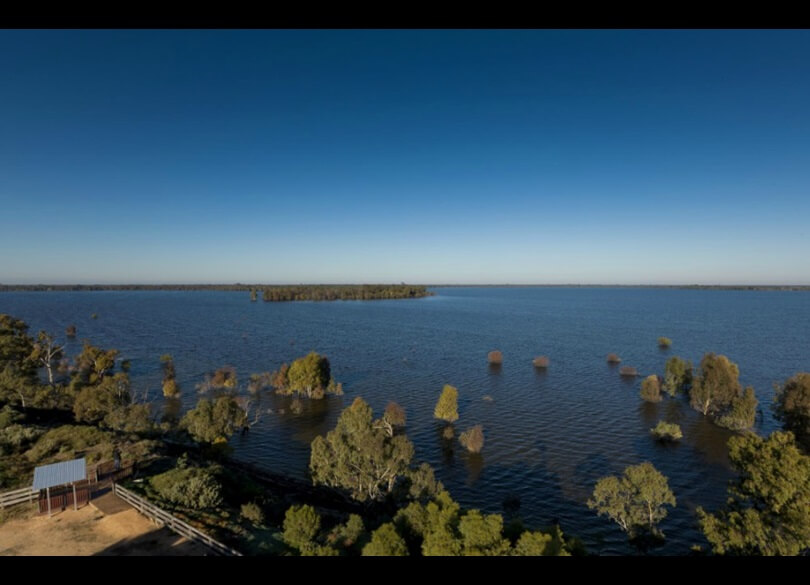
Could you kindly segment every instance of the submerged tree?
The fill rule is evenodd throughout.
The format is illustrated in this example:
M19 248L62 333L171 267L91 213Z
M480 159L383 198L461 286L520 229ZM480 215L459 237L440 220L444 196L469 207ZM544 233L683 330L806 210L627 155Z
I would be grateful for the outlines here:
M499 350L493 350L488 353L487 359L489 364L494 365L501 365L503 360L502 352Z
M801 453L795 443L792 433L776 431L766 439L751 433L729 438L729 457L733 466L741 475L729 489L729 498L726 507L713 515L699 507L697 511L701 527L716 554L755 555L797 555L810 549L810 457Z
M458 411L458 391L455 387L445 384L434 411L434 417L452 423L459 419Z
M674 423L670 423L663 421L659 421L655 427L649 430L659 441L675 441L680 440L683 436L680 426Z
M658 376L654 374L648 376L642 381L640 393L641 398L649 402L660 402L662 399L660 388L660 382Z
M631 538L644 534L662 536L656 525L667 516L666 506L676 506L676 500L668 485L667 478L655 469L651 463L645 462L638 465L627 467L621 477L611 476L600 479L597 483L593 493L587 504L589 508L596 510L599 515L605 515L618 524Z
M806 451L810 452L810 373L798 373L785 382L783 386L776 386L775 413L777 418L782 422L785 429L794 433L797 441Z
M242 428L245 423L246 414L234 397L226 395L219 397L212 401L206 398L200 399L194 409L188 411L180 421L180 427L188 432L196 441L210 445L217 443L225 443L236 430Z
M162 391L165 397L172 398L178 397L180 393L179 387L176 381L176 373L173 358L170 354L164 354L160 359L162 365L163 373Z
M725 356L706 353L700 363L700 375L694 379L690 392L690 403L692 407L704 414L712 417L717 424L735 430L741 430L752 427L755 420L757 402L753 389L749 387L743 390L739 380L739 368Z
M670 396L674 396L680 393L688 390L692 382L692 363L684 360L677 356L673 356L667 360L665 367L665 374L663 388Z
M386 407L380 423L391 438L395 433L396 429L404 427L406 422L406 413L403 407L395 402L389 402Z
M471 453L480 453L484 445L484 439L483 428L480 424L472 427L466 431L462 432L459 438L460 443Z
M313 482L349 490L353 498L362 501L379 500L392 491L398 479L407 472L414 452L413 444L403 435L390 436L383 426L373 419L372 408L359 396L339 417L336 427L324 437L316 437L312 444L310 466Z
M280 394L291 394L295 393L314 399L321 399L327 394L343 395L342 385L334 380L331 376L331 369L329 359L315 352L311 352L305 356L297 359L289 366L282 364L280 370L271 374L270 381Z

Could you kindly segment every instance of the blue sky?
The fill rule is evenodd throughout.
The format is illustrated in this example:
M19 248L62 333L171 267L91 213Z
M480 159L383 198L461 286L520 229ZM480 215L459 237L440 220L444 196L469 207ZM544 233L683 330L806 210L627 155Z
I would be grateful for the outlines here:
M810 31L0 31L0 283L222 282L637 283L810 283Z

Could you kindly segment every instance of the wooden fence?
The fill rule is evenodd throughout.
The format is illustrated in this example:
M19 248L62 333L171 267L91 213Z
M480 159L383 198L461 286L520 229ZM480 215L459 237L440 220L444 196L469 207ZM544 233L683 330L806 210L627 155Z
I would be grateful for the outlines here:
M31 487L26 487L0 494L0 508L3 508L25 502L33 503L38 497L38 491L33 491Z
M194 527L156 506L143 498L117 484L112 483L113 493L131 505L142 514L153 520L160 525L164 525L180 535L205 545L219 555L228 556L243 556L239 552L217 541L198 529Z

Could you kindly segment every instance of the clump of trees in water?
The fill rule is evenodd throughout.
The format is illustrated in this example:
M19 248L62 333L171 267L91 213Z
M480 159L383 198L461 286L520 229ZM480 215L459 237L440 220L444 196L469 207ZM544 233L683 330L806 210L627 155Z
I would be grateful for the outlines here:
M263 300L269 302L296 301L368 300L389 299L418 298L432 295L425 286L409 285L403 284L399 285L317 285L275 286L265 287L262 294Z
M673 397L683 392L687 392L691 388L693 373L693 368L691 363L681 359L677 356L673 356L666 361L665 368L665 372L663 388L669 395Z
M667 515L667 506L676 507L676 499L669 487L667 478L662 474L648 461L637 465L627 467L621 476L607 476L598 481L590 498L587 503L588 507L613 520L631 539L650 538L663 539L663 533L658 529L658 525Z
M639 375L637 369L631 366L622 366L619 371L620 375L626 377L635 377Z
M549 358L546 356L538 356L533 359L533 364L535 368L542 369L546 369L549 365Z
M612 364L617 364L621 362L621 358L615 353L609 353L606 358L607 363Z
M676 424L663 421L659 421L655 427L650 430L651 434L660 441L665 442L680 440L683 436L680 426Z
M668 349L672 344L672 340L666 337L663 337L663 336L658 338L658 346L662 349Z
M315 352L310 353L293 361L291 365L283 364L278 371L272 373L269 377L270 384L275 388L277 393L284 395L297 395L315 399L322 399L326 394L343 395L342 383L335 381L331 374L331 368L328 358Z
M699 375L694 378L689 393L690 403L694 409L710 417L717 425L734 430L744 430L752 427L755 421L757 401L753 388L749 387L743 389L739 381L739 368L725 356L707 352L701 361Z

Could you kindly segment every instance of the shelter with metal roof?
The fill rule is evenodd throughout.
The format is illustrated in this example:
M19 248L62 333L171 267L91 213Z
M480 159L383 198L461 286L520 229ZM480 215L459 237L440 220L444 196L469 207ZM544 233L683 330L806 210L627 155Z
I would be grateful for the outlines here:
M47 502L47 510L50 517L52 510L51 488L63 488L62 491L66 491L68 487L72 487L72 501L74 509L78 509L78 504L76 484L87 480L86 462L84 458L74 460L35 467L32 489L41 491L45 490ZM66 505L68 499L63 499L62 506Z

